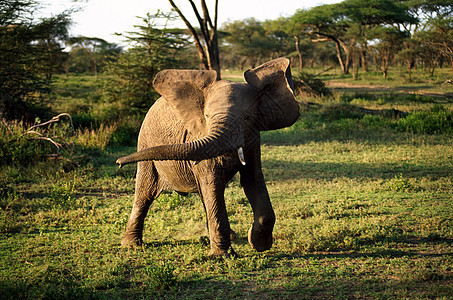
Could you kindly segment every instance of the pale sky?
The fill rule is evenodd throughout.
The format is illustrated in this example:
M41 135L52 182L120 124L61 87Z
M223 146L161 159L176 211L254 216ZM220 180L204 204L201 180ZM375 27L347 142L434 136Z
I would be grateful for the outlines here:
M148 12L153 14L159 10L166 12L170 11L171 6L167 0L85 0L76 2L69 0L41 0L40 3L43 7L42 11L45 17L51 14L56 14L66 9L73 7L79 7L83 9L76 13L72 14L73 24L70 31L72 36L79 36L98 37L106 40L110 42L121 43L121 37L115 36L114 33L122 33L130 31L134 31L133 25L141 25L141 20L137 19L137 16L145 17ZM342 0L274 0L270 1L264 0L219 0L219 13L218 20L220 25L227 21L238 20L253 17L258 20L275 19L281 16L286 17L291 16L298 8L308 8L323 4L339 3ZM198 26L190 4L187 0L174 0L174 1L194 26ZM207 0L208 8L213 11L214 0ZM185 28L184 23L176 23L175 27ZM199 6L200 1L193 1Z

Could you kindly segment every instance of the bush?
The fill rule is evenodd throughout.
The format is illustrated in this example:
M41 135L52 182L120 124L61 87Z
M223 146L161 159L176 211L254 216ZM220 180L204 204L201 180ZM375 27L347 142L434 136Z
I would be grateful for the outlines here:
M332 94L330 89L328 89L323 81L317 78L316 79L317 75L305 73L303 72L299 72L293 76L294 87L296 96L329 96Z
M30 135L26 135L25 129L18 122L8 123L2 122L0 125L0 166L5 165L14 164L27 165L38 160L46 154L52 153L51 144L42 141L30 139Z
M110 146L129 146L137 144L138 135L140 128L141 124L141 120L139 118L135 118L130 118L124 119L117 124L115 129L112 134L109 143Z
M421 134L453 134L453 112L447 110L444 106L440 105L435 105L431 110L427 111L416 112L411 114L406 117L399 120L397 124L397 128L404 131Z
M175 268L168 263L163 262L159 264L154 263L147 267L145 270L148 276L150 285L154 290L158 290L169 289L177 283L176 278L174 274Z
M341 103L339 104L325 105L321 110L321 116L326 120L331 121L343 119L360 119L365 115L358 106L352 105L345 103Z

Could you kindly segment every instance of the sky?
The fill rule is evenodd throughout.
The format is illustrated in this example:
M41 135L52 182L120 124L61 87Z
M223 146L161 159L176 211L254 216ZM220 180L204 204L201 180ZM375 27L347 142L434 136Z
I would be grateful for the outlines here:
M144 17L148 13L153 14L159 10L166 12L170 11L171 7L168 0L81 0L77 1L65 0L41 0L41 13L47 17L71 8L81 8L78 12L72 14L73 25L70 30L72 36L98 37L110 42L121 44L123 39L114 34L134 31L134 26L142 23L136 16ZM293 15L296 10L302 8L308 8L323 4L338 3L342 0L274 0L270 1L262 0L219 0L218 19L219 25L229 21L239 20L253 17L258 20L275 19L281 16L286 17ZM173 0L195 27L196 19L188 0ZM214 11L214 0L207 0L208 9ZM175 23L174 27L185 27L183 23ZM194 1L198 6L201 1Z

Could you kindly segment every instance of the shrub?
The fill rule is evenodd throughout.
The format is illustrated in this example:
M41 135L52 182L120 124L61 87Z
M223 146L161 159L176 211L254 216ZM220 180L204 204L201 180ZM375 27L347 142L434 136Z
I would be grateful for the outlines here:
M174 274L175 268L168 263L162 262L159 264L153 263L145 269L146 273L148 276L150 285L154 290L158 290L169 289L176 284L177 280Z
M400 119L397 124L398 129L409 132L421 134L453 134L453 112L447 110L444 106L440 105L435 105L431 110L427 111L416 112L409 115L405 118Z
M26 132L22 125L16 122L9 123L1 122L0 125L0 165L18 164L25 165L35 162L41 157L46 154L52 153L51 144L38 140L31 139L29 135L26 135Z
M293 76L294 87L296 96L328 96L332 94L330 89L326 87L324 82L316 77L318 75L300 72Z
M128 146L137 144L138 135L140 128L141 124L141 120L138 118L134 118L130 118L124 119L117 124L115 129L113 132L108 145L115 146Z
M340 104L326 105L321 109L321 114L324 119L331 121L343 119L358 119L363 118L364 114L359 107L345 103L338 103Z
M116 129L116 125L105 125L101 124L99 128L95 129L78 129L75 140L76 145L84 149L91 149L98 148L103 150L110 144L113 135Z
M60 183L53 185L49 192L49 196L52 202L53 208L70 208L74 206L75 196L75 186L74 182L60 182Z

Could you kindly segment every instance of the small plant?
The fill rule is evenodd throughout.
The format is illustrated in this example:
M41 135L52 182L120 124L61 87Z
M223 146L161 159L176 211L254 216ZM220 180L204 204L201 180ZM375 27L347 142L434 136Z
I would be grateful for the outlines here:
M390 190L396 191L399 192L405 192L409 191L413 188L412 185L407 178L403 177L403 175L401 174L399 175L395 175L395 177L389 182L389 186Z
M49 193L49 197L51 198L52 205L56 208L69 208L74 206L75 199L74 194L75 196L75 183L71 182L64 182L58 183L53 185Z
M174 274L175 269L174 266L167 262L160 262L159 264L153 263L149 266L144 269L149 279L149 285L155 290L167 290L176 285L177 280Z

